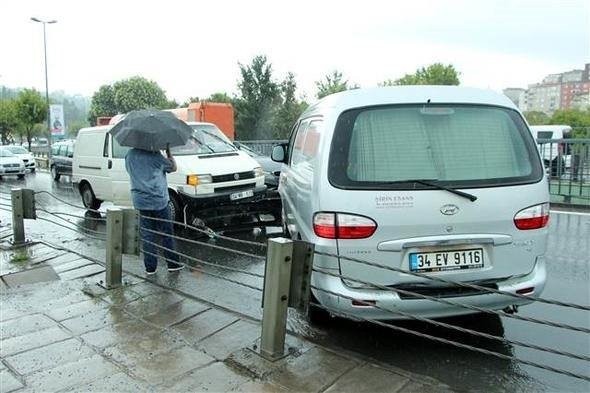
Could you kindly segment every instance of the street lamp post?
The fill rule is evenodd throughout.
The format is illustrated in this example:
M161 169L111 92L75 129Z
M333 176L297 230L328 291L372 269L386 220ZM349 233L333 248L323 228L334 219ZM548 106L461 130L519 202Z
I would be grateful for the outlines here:
M47 61L46 38L46 27L45 29L46 24L52 24L58 21L54 20L47 21L41 20L35 17L31 17L31 20L35 22L42 23L43 25L44 54L45 64L45 74L46 96L46 101L48 109L47 119L48 133L49 133L48 138L48 157L51 158L51 143L52 137L50 119L50 111L48 89L48 82Z

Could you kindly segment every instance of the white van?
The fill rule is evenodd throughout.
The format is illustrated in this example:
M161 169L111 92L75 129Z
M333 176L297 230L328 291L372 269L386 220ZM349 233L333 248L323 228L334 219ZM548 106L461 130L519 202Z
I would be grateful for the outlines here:
M448 86L414 86L352 90L328 96L306 110L294 126L288 145L274 146L272 159L285 164L281 172L279 185L286 231L290 237L315 243L314 271L312 275L313 296L333 314L374 319L406 319L408 314L433 318L472 313L471 309L424 299L412 294L444 298L457 303L497 310L530 302L541 294L547 278L544 257L548 232L549 206L548 186L538 150L522 115L509 99L492 91ZM527 296L523 300L496 294L484 294L454 283L469 283ZM432 278L448 279L452 284L436 281ZM310 312L318 312L318 307L310 307Z
M227 211L227 206L253 200L265 196L264 172L256 161L235 147L231 142L214 124L197 122L188 123L194 130L193 135L186 145L171 149L176 161L178 169L167 176L169 188L172 216L177 220L191 223L194 218L204 219L208 213L215 215L216 209L223 208ZM78 187L84 206L93 209L98 209L103 201L108 201L121 206L132 206L129 179L125 166L125 156L129 148L120 146L109 132L113 125L82 128L78 133L73 163L73 184Z
M571 166L571 155L567 148L567 144L560 140L566 139L571 137L572 127L565 125L538 125L529 127L536 141L542 140L538 143L538 147L544 162L545 167L550 169L553 176L561 175L565 170L569 170Z

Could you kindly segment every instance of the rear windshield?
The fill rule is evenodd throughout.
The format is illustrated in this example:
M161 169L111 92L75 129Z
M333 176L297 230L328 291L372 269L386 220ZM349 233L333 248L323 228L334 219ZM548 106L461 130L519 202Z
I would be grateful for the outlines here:
M192 155L211 154L233 152L237 150L237 149L231 142L216 126L208 124L204 124L200 125L189 125L194 129L193 134L184 146L173 147L171 150L174 155Z
M526 183L539 181L542 177L542 168L533 138L518 113L508 109L488 106L462 105L400 105L361 108L344 112L338 119L331 148L328 173L330 182L339 188L380 189L399 189L422 188L409 180L432 180L448 186L479 187Z

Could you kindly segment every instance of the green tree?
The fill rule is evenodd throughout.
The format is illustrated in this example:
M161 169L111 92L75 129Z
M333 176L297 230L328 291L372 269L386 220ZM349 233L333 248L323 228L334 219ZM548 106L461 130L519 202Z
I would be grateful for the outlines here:
M273 139L286 139L289 135L292 126L297 119L306 108L307 104L298 101L296 95L297 85L294 76L290 71L287 76L280 86L281 92L281 102L280 106L276 112L274 119L273 134Z
M562 124L572 126L572 138L590 138L590 110L567 109L569 110L556 110L547 124Z
M268 139L273 137L273 120L274 112L280 100L280 87L274 80L272 74L272 66L264 55L259 55L254 57L250 65L245 65L238 63L241 75L241 79L238 83L239 95L235 101L236 117L236 135L241 139Z
M80 129L88 126L88 124L86 121L82 121L76 120L77 121L72 121L68 122L67 131L68 135L72 138L74 138L77 136L78 132Z
M34 89L25 89L20 92L16 100L17 115L19 120L19 130L21 133L21 137L24 136L28 143L29 149L30 149L32 137L39 133L34 129L35 125L41 123L47 119L48 106L44 98Z
M542 125L549 124L550 119L548 115L543 112L539 111L529 111L523 113L527 121L530 125Z
M341 92L346 90L359 88L358 84L349 85L349 80L343 80L343 76L341 72L334 70L329 74L325 76L322 80L314 82L318 90L316 95L318 99L320 99L328 95L335 93Z
M459 85L460 83L459 77L460 73L455 69L453 65L444 65L441 63L435 63L419 69L413 74L407 74L400 78L394 81L390 80L387 80L381 83L380 86L411 85Z
M15 100L12 99L8 100L0 100L0 126L1 144L7 144L11 136L16 129L19 122L17 109Z
M200 102L200 98L197 96L192 96L194 97L190 97L179 106L183 108L184 108L188 107L191 103L196 102Z
M137 76L114 83L113 87L114 91L114 100L115 106L119 113L126 113L133 110L153 108L158 109L165 109L168 102L164 91L160 88L156 82L148 80L142 77Z
M226 103L232 103L233 101L232 99L227 93L223 92L215 92L206 100L211 102Z
M117 108L115 104L114 96L115 96L113 87L109 85L104 85L99 88L99 90L93 94L91 102L90 109L88 115L88 120L90 124L95 125L98 117L104 116L108 116L108 117L116 115L118 113Z

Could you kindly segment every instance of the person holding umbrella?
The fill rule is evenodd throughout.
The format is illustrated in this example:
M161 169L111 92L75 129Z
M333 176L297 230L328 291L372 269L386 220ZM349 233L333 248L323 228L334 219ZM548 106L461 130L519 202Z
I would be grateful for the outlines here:
M109 131L120 145L132 147L128 152L125 159L126 169L130 177L131 193L134 208L140 211L140 231L144 246L144 260L145 270L147 275L155 274L157 269L157 256L156 244L162 243L168 267L169 272L179 271L185 266L178 263L178 255L168 250L174 250L175 246L173 237L167 235L173 235L173 227L169 205L169 198L166 174L176 171L176 163L169 147L184 145L192 133L192 129L185 123L177 118L170 112L150 110L140 110L131 112ZM165 150L166 157L162 156L161 150ZM163 235L153 233L158 232Z

